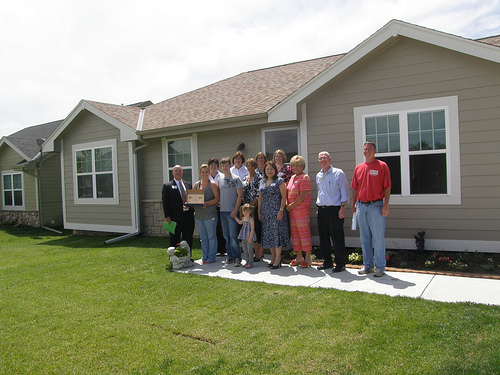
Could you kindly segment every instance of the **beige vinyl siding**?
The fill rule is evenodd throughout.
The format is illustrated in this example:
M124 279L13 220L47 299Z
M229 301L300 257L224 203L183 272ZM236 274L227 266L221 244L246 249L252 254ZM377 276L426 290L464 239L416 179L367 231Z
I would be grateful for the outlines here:
M140 197L141 200L154 200L161 201L161 194L163 183L162 145L161 138L147 140L148 146L138 151L138 163L140 187L141 196Z
M119 130L98 117L88 112L84 112L79 115L62 135L64 151L64 181L66 222L76 224L92 224L97 228L101 225L108 225L128 227L132 226L130 187L129 147L127 142L120 142ZM117 148L116 152L117 158L119 205L109 204L74 204L74 198L72 149L73 145L115 139L116 139Z
M240 142L245 143L245 148L243 151L245 158L255 157L256 153L261 151L261 126L251 126L244 128L237 128L223 130L205 131L197 133L198 150L191 150L198 153L198 158L199 166L193 166L197 174L200 165L207 163L210 158L216 157L220 160L227 156L232 158ZM162 144L162 138L147 139L148 146L139 151L139 178L141 182L141 200L149 201L154 200L161 201L161 193L163 182L163 168L167 167L163 165ZM177 134L174 138L182 138L183 134ZM186 137L192 136L192 133L183 135Z
M16 152L5 143L4 143L0 150L0 171L11 170L14 165L18 163L23 161L23 158Z
M199 158L200 164L207 163L210 158L216 157L220 160L224 157L231 157L237 152L237 148L240 143L245 143L245 148L242 152L246 159L255 157L256 153L261 151L261 126L253 126L245 128L236 128L223 131L215 131L198 134Z
M427 239L479 240L500 241L500 155L498 148L500 137L499 123L500 113L500 68L497 64L401 37L397 42L375 56L371 57L318 96L307 103L309 158L309 170L317 170L317 153L323 149L331 152L334 166L344 169L350 184L355 164L354 147L363 147L354 143L353 111L355 107L457 95L459 100L460 155L461 161L462 204L449 206L391 206L387 223L386 238L412 238L417 231L425 230ZM357 236L358 232L352 232L349 227L351 214L348 210L346 224L346 236ZM316 222L312 219L313 233L317 235ZM316 188L313 183L313 198L316 194Z
M23 179L24 207L24 211L38 211L37 203L36 198L36 181L35 177L23 172L22 171ZM15 173L20 171L13 171L12 167L18 163L22 162L24 160L18 153L11 149L8 145L4 144L0 152L0 172L8 171L12 171ZM3 195L3 180L0 186L0 189ZM2 199L4 198L0 197L0 206L2 203Z
M55 155L43 161L41 165L40 180L40 195L42 218L43 225L62 225L62 204L61 181L61 172L59 155Z
M23 172L23 176L24 204L24 211L38 211L36 192L37 187L36 186L36 178L33 176Z

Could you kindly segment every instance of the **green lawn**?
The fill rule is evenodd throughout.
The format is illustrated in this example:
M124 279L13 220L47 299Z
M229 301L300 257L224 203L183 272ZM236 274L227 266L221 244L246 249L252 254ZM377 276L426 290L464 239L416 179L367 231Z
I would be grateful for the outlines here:
M104 246L104 237L59 236L45 231L0 226L0 373L5 374L474 374L495 374L500 370L500 307L464 303L450 304L415 299L302 287L289 287L237 281L171 272L166 254L167 239L139 237ZM196 248L193 256L198 259L202 253Z

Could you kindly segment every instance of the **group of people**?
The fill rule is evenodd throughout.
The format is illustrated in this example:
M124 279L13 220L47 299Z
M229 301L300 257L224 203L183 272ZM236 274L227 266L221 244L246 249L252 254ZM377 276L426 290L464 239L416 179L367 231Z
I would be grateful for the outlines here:
M276 150L271 161L261 151L253 158L245 160L244 154L238 151L231 158L225 157L220 160L213 158L199 168L200 180L193 185L182 179L182 167L177 165L172 169L173 180L163 185L162 200L166 222L175 221L177 225L174 233L170 235L170 246L174 246L183 238L192 247L194 224L198 227L202 251L202 264L208 264L216 261L217 252L228 254L223 264L233 264L237 267L250 268L263 258L263 249L270 249L271 261L267 266L273 270L281 267L281 252L283 247L287 246L291 237L293 248L297 255L290 265L305 268L311 266L312 241L310 227L311 205L311 180L305 172L306 160L298 155L292 157L288 166L286 154L281 150ZM363 151L366 161L356 166L351 184L353 191L351 210L357 215L364 262L360 274L372 273L376 276L382 276L385 271L385 219L389 212L388 206L391 186L389 169L385 163L375 158L376 148L374 142L365 142ZM332 166L330 153L323 151L317 156L320 169L316 176L317 192L316 204L321 256L324 263L317 269L324 270L331 268L336 272L344 271L347 260L343 227L346 207L349 202L349 187L345 173L340 169ZM193 188L204 192L204 204L191 206L186 204L186 191ZM334 259L332 259L332 243Z

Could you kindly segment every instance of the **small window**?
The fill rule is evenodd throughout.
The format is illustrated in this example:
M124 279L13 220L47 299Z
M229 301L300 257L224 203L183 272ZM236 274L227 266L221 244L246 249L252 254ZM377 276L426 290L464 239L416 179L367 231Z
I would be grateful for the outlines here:
M366 140L375 142L378 152L400 152L400 141L399 118L396 114L389 116L383 116L366 118Z
M23 188L23 179L21 173L5 173L2 175L3 203L4 209L24 209Z
M179 165L182 167L183 173L183 179L191 183L198 178L197 168L193 168L193 166L197 165L197 153L192 150L197 150L197 139L196 134L190 137L175 139L163 139L164 156L165 154L164 164L166 167L164 171L164 181L166 182L173 179L172 171L174 166Z
M285 151L288 163L292 157L299 154L300 145L299 144L299 127L285 128L263 129L263 150L268 160L272 160L275 151L279 149Z
M445 115L445 110L438 110L440 111L435 111L411 113L408 114L408 135L409 151L442 150L446 149Z
M116 189L117 173L115 152L116 148L116 142L110 141L114 144L107 142L100 142L93 144L77 145L73 146L76 183L75 184L76 200L80 203L118 203Z

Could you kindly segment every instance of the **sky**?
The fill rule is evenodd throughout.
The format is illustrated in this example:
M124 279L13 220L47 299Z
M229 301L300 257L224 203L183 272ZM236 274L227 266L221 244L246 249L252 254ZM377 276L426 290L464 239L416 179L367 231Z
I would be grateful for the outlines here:
M394 19L472 39L500 34L500 0L259 0L140 0L45 0L2 1L0 10L0 138L26 127L63 119L84 99L115 104L128 104L149 100L155 103L247 71L348 52Z

